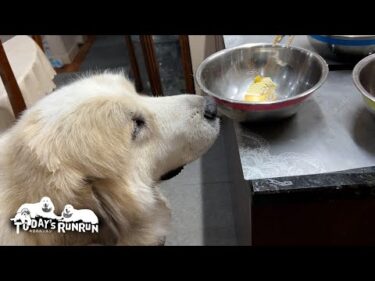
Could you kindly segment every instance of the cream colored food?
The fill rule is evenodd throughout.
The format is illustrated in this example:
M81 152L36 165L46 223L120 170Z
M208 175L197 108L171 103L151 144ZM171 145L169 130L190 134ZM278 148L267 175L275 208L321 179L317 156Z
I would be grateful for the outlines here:
M267 77L263 77L259 75L255 77L253 82L249 87L245 94L244 100L250 102L257 102L272 101L276 99L276 93L275 93L277 85L273 82L271 78Z

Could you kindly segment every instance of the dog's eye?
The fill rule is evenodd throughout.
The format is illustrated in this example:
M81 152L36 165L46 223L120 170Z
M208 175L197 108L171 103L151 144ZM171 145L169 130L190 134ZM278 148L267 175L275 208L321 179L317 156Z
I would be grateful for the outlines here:
M136 126L140 127L144 126L145 122L142 118L134 118L134 123L135 121Z
M135 139L139 133L145 126L145 120L141 117L134 117L132 120L134 124L132 138Z

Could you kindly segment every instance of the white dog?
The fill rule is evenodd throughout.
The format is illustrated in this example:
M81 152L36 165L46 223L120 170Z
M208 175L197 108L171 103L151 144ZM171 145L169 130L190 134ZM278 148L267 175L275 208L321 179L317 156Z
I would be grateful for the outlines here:
M39 201L41 202L33 203L25 203L20 206L14 219L16 219L14 220L21 219L22 216L24 220L26 216L30 218L34 218L38 217L56 219L57 217L54 213L54 206L50 198L48 197L44 197Z
M76 222L81 221L85 223L89 223L96 224L98 223L98 219L94 212L92 210L86 209L82 209L78 210L73 207L72 205L68 204L64 207L64 209L61 215L62 219L62 221L67 222Z
M150 97L137 94L132 84L121 74L104 73L83 78L59 89L41 100L25 112L15 125L0 138L0 244L41 245L84 245L96 243L100 244L135 245L157 245L166 237L170 218L170 211L164 198L157 188L157 183L162 179L166 179L186 164L196 159L206 152L214 142L219 132L219 121L215 113L215 107L207 105L207 100L201 96L193 95L181 95L166 97ZM79 209L91 209L100 219L100 229L98 234L72 232L65 236L57 232L47 233L37 233L21 232L17 235L9 220L20 205L26 202L36 202L42 196L47 195L54 201L55 208L61 212L65 204L69 203Z
M18 221L20 220L22 224L25 224L29 226L31 225L31 220L30 211L26 208L25 208L18 212L17 213L15 217L10 220L13 221Z

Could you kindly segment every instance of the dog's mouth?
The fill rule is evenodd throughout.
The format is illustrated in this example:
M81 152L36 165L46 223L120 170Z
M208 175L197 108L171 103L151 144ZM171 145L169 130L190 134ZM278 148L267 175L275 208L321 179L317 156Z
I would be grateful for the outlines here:
M176 176L183 170L184 166L181 166L177 168L170 171L166 173L162 176L161 175L160 181L163 181L168 180Z
M68 218L70 218L72 215L72 213L63 213L63 217Z
M44 212L49 212L53 209L50 207L51 208L47 207L43 207L42 210Z

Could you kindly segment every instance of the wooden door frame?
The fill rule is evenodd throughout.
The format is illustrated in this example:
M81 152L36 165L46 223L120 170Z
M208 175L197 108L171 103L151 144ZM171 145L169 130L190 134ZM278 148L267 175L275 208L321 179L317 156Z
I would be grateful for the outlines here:
M135 81L135 85L137 92L141 92L143 90L143 86L140 73L138 64L137 60L133 43L130 35L126 35L125 37L125 41L128 49L129 54L129 58L131 66L132 75L133 75Z
M179 41L181 52L181 61L183 68L184 76L185 80L186 92L189 93L195 94L195 90L194 79L192 63L190 48L189 40L188 35L180 35L179 37Z

